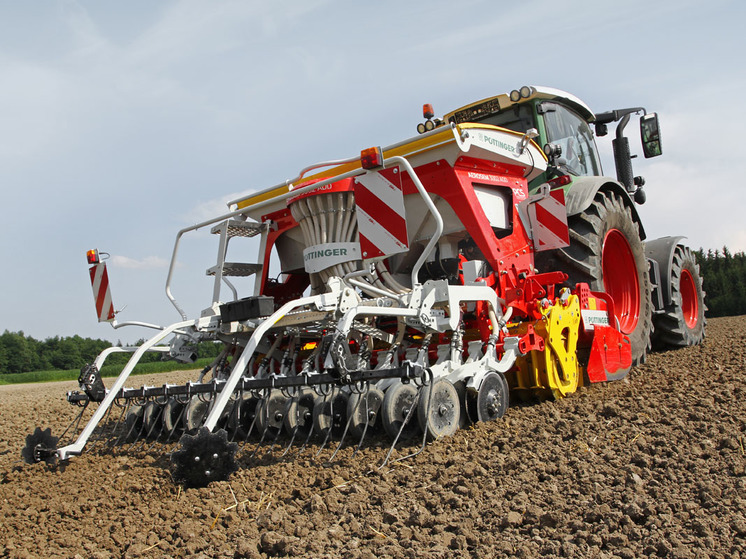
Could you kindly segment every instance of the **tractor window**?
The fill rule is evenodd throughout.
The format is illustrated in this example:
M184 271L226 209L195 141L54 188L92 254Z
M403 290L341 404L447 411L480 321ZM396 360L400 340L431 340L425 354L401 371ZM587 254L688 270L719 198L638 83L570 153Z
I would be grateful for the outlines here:
M564 107L553 103L544 103L545 110L543 114L548 142L561 146L560 166L572 174L580 176L597 176L601 174L599 159L591 130L587 123L575 113Z
M522 134L531 128L535 128L536 126L533 115L532 107L528 104L520 104L509 108L498 113L490 115L478 122L506 128Z

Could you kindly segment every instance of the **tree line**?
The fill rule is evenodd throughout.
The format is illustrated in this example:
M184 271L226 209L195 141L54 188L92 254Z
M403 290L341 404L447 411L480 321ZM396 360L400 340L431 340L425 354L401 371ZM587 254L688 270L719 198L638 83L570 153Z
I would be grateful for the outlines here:
M0 374L39 371L80 369L86 364L92 363L100 352L111 346L111 342L99 339L83 338L77 335L70 337L52 337L41 341L25 335L22 331L12 332L6 330L0 337ZM221 345L210 342L201 342L196 349L199 358L217 356ZM106 365L124 365L132 354L127 353L114 353L107 358ZM152 362L167 358L163 353L146 353L140 362ZM146 340L139 340L135 345L142 344ZM118 346L123 345L119 341Z
M721 250L695 251L695 256L699 265L703 280L704 289L706 293L705 302L708 308L706 316L710 317L742 315L746 314L746 254L742 251L732 254L726 246Z

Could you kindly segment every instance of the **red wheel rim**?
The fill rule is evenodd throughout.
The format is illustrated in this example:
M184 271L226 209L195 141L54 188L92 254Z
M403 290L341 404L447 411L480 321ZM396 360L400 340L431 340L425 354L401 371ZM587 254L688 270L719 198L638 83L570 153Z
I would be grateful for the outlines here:
M684 321L688 328L693 328L697 325L699 310L697 292L694 280L689 270L683 268L680 280L681 305Z
M602 251L602 271L605 291L613 298L616 315L619 321L621 330L625 335L633 332L639 320L641 296L636 263L632 250L624 234L613 228L606 234Z

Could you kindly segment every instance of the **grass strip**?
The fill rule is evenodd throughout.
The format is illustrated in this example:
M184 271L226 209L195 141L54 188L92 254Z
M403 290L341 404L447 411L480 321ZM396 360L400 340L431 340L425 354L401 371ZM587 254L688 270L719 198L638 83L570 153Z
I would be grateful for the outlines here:
M77 380L80 374L80 370L49 370L47 371L35 371L23 373L0 374L0 385ZM198 359L194 364L186 364L173 361L163 361L138 364L134 369L132 375L139 375L170 372L180 370L200 369L210 364L214 358ZM117 377L126 365L121 365L105 365L101 371L102 377Z

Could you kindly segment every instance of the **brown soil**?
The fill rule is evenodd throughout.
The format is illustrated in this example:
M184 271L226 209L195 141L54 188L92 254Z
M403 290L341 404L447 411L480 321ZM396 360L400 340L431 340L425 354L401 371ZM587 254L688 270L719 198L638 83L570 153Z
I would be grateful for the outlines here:
M25 435L38 426L49 427L59 436L76 413L63 396L75 383L0 387L0 557L362 557L595 557L599 558L676 557L746 557L746 405L746 317L711 319L704 346L654 355L624 381L592 386L562 401L511 407L503 420L460 431L455 437L430 444L421 455L376 472L375 468L388 449L371 446L350 460L350 451L330 467L308 449L291 463L267 459L242 468L229 480L201 489L181 490L172 483L165 455L88 452L63 467L27 466L18 462ZM162 384L163 377L135 380Z

